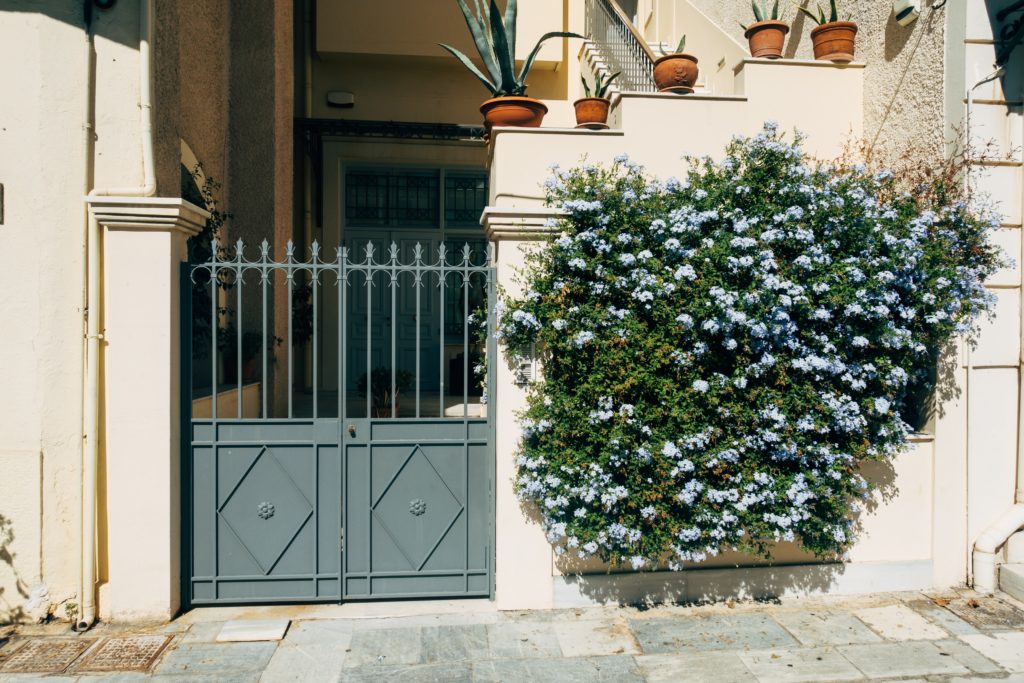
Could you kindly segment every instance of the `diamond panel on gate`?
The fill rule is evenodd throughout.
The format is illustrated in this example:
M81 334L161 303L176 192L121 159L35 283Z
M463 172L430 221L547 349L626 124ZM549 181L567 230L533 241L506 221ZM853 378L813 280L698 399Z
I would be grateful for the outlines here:
M30 640L8 656L0 667L0 673L57 673L62 672L95 643L97 639L71 638L47 638Z
M314 512L310 502L281 465L272 449L264 447L221 506L221 516L265 574L269 574Z
M437 547L444 539L461 513L464 507L432 464L421 448L417 445L393 477L373 507L373 514L414 570L421 570ZM417 494L424 490L433 490L435 494L429 505ZM417 520L415 526L407 522L411 514Z
M156 635L109 638L91 653L74 669L79 672L148 671L170 642L173 636Z

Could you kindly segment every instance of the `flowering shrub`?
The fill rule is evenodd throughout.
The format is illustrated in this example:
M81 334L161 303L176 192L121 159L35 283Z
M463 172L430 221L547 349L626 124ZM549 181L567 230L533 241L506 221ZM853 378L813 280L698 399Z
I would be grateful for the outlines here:
M672 569L731 548L767 555L773 541L796 541L819 557L841 554L854 538L852 514L870 489L859 470L866 461L889 459L904 448L910 429L900 414L914 380L928 377L936 351L959 333L970 333L978 316L992 306L983 282L1003 260L986 238L995 215L973 212L953 193L937 191L904 192L894 175L846 163L815 163L770 124L757 137L734 139L721 163L693 160L685 179L657 182L623 157L609 168L592 166L556 174L547 183L549 203L564 209L559 236L530 255L523 273L526 295L499 304L499 337L513 355L538 354L545 377L531 388L523 422L516 488L522 499L536 503L555 549L643 568L667 561Z

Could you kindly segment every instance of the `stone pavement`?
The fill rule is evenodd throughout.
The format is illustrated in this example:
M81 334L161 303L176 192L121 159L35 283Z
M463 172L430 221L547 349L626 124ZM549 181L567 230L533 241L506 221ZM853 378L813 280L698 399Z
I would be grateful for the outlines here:
M908 593L846 598L789 599L775 603L741 603L643 608L604 608L519 612L482 611L386 618L296 619L281 642L215 643L223 621L186 616L171 625L129 632L102 625L81 636L66 633L38 635L39 629L23 628L0 649L0 682L39 680L53 683L101 681L171 683L178 681L214 682L343 681L374 683L443 681L466 682L715 682L787 683L805 681L1002 681L1024 683L1024 611L1008 597L979 596L965 591L942 595ZM109 638L145 634L151 643L165 633L172 638L148 673L88 673L89 657ZM57 674L5 674L19 649L40 640L74 644L73 638L95 639L88 651ZM226 613L204 609L202 618L218 619Z

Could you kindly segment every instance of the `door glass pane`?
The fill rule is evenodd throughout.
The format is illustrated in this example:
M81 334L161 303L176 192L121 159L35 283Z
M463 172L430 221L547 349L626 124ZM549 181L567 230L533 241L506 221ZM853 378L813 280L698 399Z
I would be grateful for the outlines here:
M447 227L478 227L480 218L488 198L488 179L486 173L475 172L447 171L445 179L445 223Z

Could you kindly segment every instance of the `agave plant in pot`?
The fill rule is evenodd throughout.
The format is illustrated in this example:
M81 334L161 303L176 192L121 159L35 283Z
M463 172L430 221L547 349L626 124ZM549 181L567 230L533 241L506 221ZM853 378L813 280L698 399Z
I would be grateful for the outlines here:
M610 105L610 101L606 96L611 84L621 73L617 72L608 76L596 74L594 82L593 92L585 77L580 76L586 97L574 101L574 106L578 128L584 128L599 129L606 128Z
M494 0L490 0L489 7L485 7L485 0L474 0L475 11L471 10L465 0L457 0L484 67L483 72L462 52L446 44L439 44L464 65L485 86L492 96L481 105L480 110L484 116L486 129L497 126L539 127L548 108L541 101L526 96L526 79L544 42L552 38L585 38L577 33L560 31L545 33L531 50L518 73L515 68L517 0L508 0L503 16Z
M782 57L785 38L789 31L789 26L784 22L780 20L778 5L778 0L774 1L770 13L767 9L766 1L752 0L751 4L756 22L749 25L740 24L744 31L744 36L748 39L750 52L753 58L778 59Z
M816 13L802 6L796 7L818 25L811 32L814 55L816 60L845 63L853 61L857 28L857 24L849 21L840 21L836 0L830 0L830 11L826 12L821 6L816 4Z
M683 35L673 53L667 53L661 48L662 56L654 62L653 77L658 91L684 94L692 93L699 74L698 59L694 56L684 52L686 43L686 36Z

